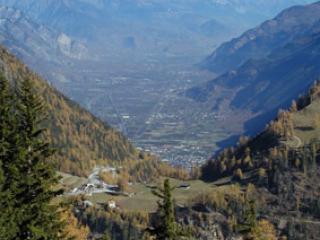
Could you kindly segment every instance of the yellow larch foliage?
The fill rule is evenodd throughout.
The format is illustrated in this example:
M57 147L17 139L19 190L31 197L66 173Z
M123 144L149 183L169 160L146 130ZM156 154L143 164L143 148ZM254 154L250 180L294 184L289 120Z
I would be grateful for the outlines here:
M65 228L65 235L66 233L67 237L71 237L75 239L76 240L87 240L87 238L90 232L88 226L82 225L74 215L71 210L66 210L61 212L61 219L66 223Z
M252 239L257 240L277 240L276 233L274 226L268 221L266 220L262 220L260 221L259 221L256 227L252 230L251 235Z

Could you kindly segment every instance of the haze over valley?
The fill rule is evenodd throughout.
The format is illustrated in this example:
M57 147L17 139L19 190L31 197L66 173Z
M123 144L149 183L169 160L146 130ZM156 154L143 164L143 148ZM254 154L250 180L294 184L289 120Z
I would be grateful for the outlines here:
M131 140L136 146L160 155L164 159L176 165L190 166L208 159L213 152L226 145L230 141L223 141L231 137L240 135L245 131L243 123L254 114L250 111L233 110L225 99L216 106L209 102L195 101L184 94L187 90L213 79L221 72L203 68L203 62L210 53L223 42L232 38L274 16L285 8L297 4L304 4L312 1L293 0L279 1L186 1L84 1L79 0L69 1L29 1L0 0L2 7L0 12L2 32L9 36L3 38L2 43L24 60L34 69L49 80L55 87L96 115L118 129ZM225 89L221 93L221 98L235 93Z
M320 230L320 1L304 0L0 0L0 240L234 240L319 240Z

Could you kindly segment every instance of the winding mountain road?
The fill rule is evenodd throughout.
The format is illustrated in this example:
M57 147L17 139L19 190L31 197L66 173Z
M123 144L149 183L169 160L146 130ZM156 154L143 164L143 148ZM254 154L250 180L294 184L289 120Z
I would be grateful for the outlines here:
M280 142L291 148L297 148L295 149L302 147L303 145L303 141L297 136L295 135L292 137L293 138L287 141L282 141Z

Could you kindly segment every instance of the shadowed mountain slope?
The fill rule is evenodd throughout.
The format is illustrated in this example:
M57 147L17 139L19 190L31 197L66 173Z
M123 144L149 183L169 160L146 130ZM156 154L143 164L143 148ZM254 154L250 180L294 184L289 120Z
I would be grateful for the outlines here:
M257 59L252 59L246 60L247 56L238 55L240 60L246 62L239 67L233 70L227 72L201 86L198 86L187 90L186 95L198 101L206 103L218 109L220 96L223 89L231 94L224 96L228 101L228 107L233 110L250 112L251 114L244 123L245 129L248 134L254 134L261 130L267 122L274 118L279 108L285 108L290 106L292 100L297 98L300 94L305 92L320 75L320 23L318 18L320 17L320 2L306 7L295 7L285 11L279 15L276 19L281 19L282 24L287 22L290 26L290 34L285 37L285 41L276 38L278 35L269 29L263 32L263 41L253 40L248 42L249 46L255 46L247 54L254 53L255 49L263 49L263 42L271 42L276 39L278 39L280 47L275 44L267 51L262 51L264 55ZM305 21L298 21L301 16L306 16ZM261 27L251 31L259 32ZM228 57L234 60L233 54ZM262 25L270 25L271 21ZM297 28L300 31L292 31Z
M273 19L265 22L259 26L246 32L239 37L223 44L209 56L203 64L207 68L212 71L218 73L222 73L229 70L235 69L250 59L259 59L267 56L275 49L284 46L297 36L302 35L315 23L320 19L320 2L304 6L295 6L285 10Z

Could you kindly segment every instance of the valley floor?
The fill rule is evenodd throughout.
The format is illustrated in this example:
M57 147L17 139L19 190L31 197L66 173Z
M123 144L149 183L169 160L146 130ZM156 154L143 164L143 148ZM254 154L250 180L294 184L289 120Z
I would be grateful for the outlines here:
M92 204L98 206L107 205L110 201L114 201L117 207L123 210L137 212L152 212L156 211L158 198L152 194L152 190L156 187L159 186L163 179L162 177L156 182L151 184L135 183L130 185L127 193L114 192L110 191L100 192L99 191L87 193L83 192L75 192L72 190L81 188L81 186L87 185L90 180L90 176L88 179L84 178L81 178L67 174L59 173L62 177L61 183L69 191L61 198L67 198L71 196L84 194L87 200ZM175 189L173 192L175 201L179 205L185 205L194 197L211 190L217 186L212 183L207 183L200 180L193 180L183 181L171 178L170 183Z
M79 63L79 66L85 66L80 73L75 69L69 70L71 81L62 80L57 85L66 95L70 96L93 113L117 128L133 142L136 146L159 155L163 159L169 161L174 165L181 165L188 167L206 161L218 147L215 144L231 136L242 132L241 118L246 117L240 115L235 118L228 109L213 110L213 106L206 105L192 100L183 95L184 91L192 86L202 83L214 78L214 74L200 70L193 64L201 60L203 56L183 58L175 56L168 57L164 60L151 56L146 59L119 63L115 61L103 64L95 63ZM81 75L77 79L73 77Z

